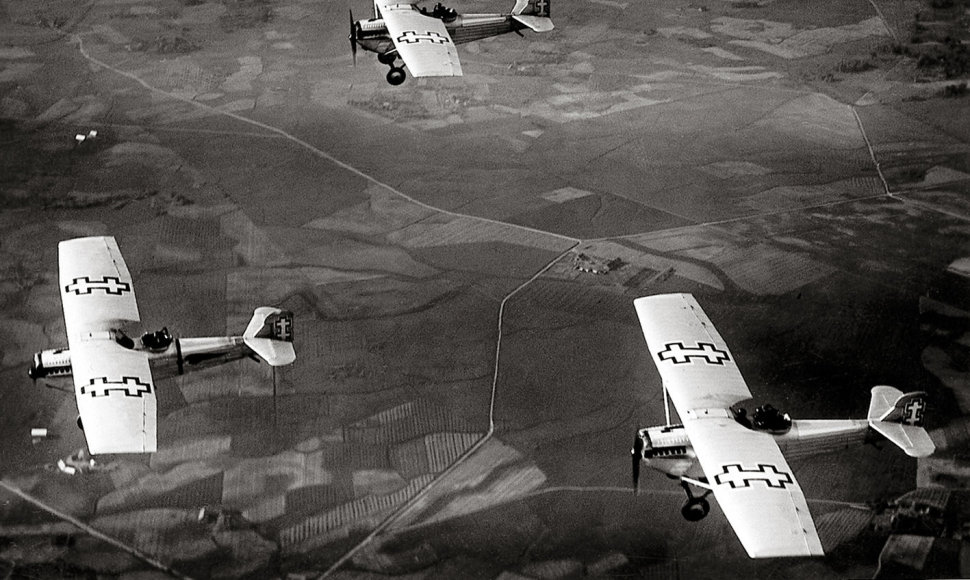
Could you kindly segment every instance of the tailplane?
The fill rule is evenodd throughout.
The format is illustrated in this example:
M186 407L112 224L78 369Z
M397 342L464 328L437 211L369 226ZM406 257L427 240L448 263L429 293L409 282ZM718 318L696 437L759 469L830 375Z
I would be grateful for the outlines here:
M547 32L554 29L554 25L550 17L550 6L551 0L517 0L511 12L511 17L520 23L536 32Z
M926 408L926 393L920 392L903 393L897 389L887 386L877 386L872 389L872 396L868 416L870 427L898 446L908 455L915 457L924 457L933 453L936 447L923 427Z
M293 344L293 317L292 312L270 307L261 307L254 310L254 315L243 336L244 342L253 352L272 366L281 366L290 364L295 361L296 356Z

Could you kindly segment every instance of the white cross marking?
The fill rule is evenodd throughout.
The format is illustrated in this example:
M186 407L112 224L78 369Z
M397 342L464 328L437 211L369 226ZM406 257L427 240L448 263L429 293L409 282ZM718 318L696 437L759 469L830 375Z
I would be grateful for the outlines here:
M921 399L916 399L905 405L904 410L906 414L903 420L903 424L918 426L922 424L922 413L925 407L925 405Z
M291 339L291 333L292 323L289 317L284 317L280 316L274 324L277 337L281 340L287 341Z

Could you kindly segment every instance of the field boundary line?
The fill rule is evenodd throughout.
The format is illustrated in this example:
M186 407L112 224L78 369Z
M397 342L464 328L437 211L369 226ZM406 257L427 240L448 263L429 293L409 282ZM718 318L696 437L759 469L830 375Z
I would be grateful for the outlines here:
M892 191L884 175L870 140L868 136L863 122L858 114L856 107L850 106L855 118L860 131L868 149L870 156L885 190L885 196L920 208L924 210L953 218L961 221L970 222L970 216L951 211L945 209L923 201L907 197L905 191Z
M885 195L889 197L895 197L895 194L891 191L875 153L874 148L868 136L867 132L855 106L849 105L849 108L852 112L855 119L861 135L866 145L870 157L884 188Z
M895 32L889 24L887 20L881 10L878 6L875 0L868 0L870 4L874 9L884 27L893 39L895 43L899 44L899 40Z
M498 334L496 342L494 366L489 409L489 427L487 432L476 442L463 453L450 465L423 488L412 498L406 502L319 576L319 579L327 578L341 567L382 532L393 525L408 513L418 501L422 499L439 483L452 473L483 446L494 437L495 425L494 413L500 365L505 307L510 299L549 270L581 242L577 241L574 245L562 252L533 275L506 295L499 304L498 319Z
M184 580L192 579L169 566L132 546L126 544L119 540L100 531L76 518L49 505L5 480L0 479L0 486L46 512L76 527L89 535L114 546L130 554L136 558L169 575Z
M583 240L583 243L594 243L627 239L653 234L660 235L700 228L717 226L774 216L848 204L875 199L885 198L887 194L881 193L874 195L863 196L849 199L841 199L812 205L789 208L768 212L759 213L720 220L693 223L664 229L652 230L627 234Z
M81 55L92 63L135 82L151 92L185 103L217 115L221 115L266 130L282 137L345 170L414 204L431 211L455 217L464 217L552 237L576 243L581 240L573 237L489 218L442 209L423 202L403 192L367 173L343 161L302 139L278 127L225 110L221 109L154 87L135 74L112 66L92 56L85 48L81 34L71 34Z

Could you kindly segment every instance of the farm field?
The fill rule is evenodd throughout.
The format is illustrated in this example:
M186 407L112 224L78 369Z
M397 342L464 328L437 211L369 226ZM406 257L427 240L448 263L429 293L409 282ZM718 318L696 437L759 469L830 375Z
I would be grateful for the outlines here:
M966 361L970 334L970 99L965 92L970 70L954 71L934 58L946 35L960 35L958 9L916 0L842 2L555 2L553 32L490 39L458 48L465 76L386 85L384 66L362 52L354 65L347 43L347 5L299 0L89 2L0 0L0 566L0 577L401 578L822 578L871 577L904 541L877 525L889 502L909 492L967 487L970 396ZM629 442L636 429L664 422L663 394L631 303L637 296L693 292L728 343L755 397L748 408L769 402L798 418L864 418L874 384L928 392L936 456L916 462L888 444L792 461L828 555L812 560L749 560L715 501L708 518L693 524L678 516L685 495L674 481L646 469L636 498L630 484ZM31 381L25 372L35 351L66 345L57 278L57 242L88 235L115 235L132 275L145 331L165 326L181 337L240 334L259 305L293 310L297 363L275 369L247 360L158 382L159 450L150 456L97 456L96 469L70 477L55 466L85 446L69 379ZM461 13L512 8L478 0L453 3ZM364 17L372 5L354 0L353 14ZM31 440L31 428L48 428L49 437ZM959 567L930 573L960 576Z

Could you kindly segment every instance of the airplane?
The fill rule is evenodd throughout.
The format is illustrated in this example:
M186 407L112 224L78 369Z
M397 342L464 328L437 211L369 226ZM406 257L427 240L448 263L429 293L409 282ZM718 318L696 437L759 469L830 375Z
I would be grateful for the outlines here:
M115 239L111 237L86 237L59 242L59 284L69 348L47 349L35 354L28 375L33 379L73 376L78 414L77 425L84 432L90 454L148 453L157 451L155 380L166 378L248 357L262 360L273 366L289 365L296 359L293 344L293 316L289 311L268 307L258 307L242 336L195 338L174 338L166 328L146 333L137 340L127 334L140 320L131 277Z
M403 66L407 66L414 77L463 76L455 45L474 41L511 32L521 35L521 30L528 28L536 32L548 32L555 28L550 18L550 0L518 0L509 14L462 14L437 2L432 10L416 7L418 0L374 0L374 18L355 21L351 10L349 39L355 64L358 46L377 54L379 62L390 67L386 77L388 83L395 86L404 83L406 76ZM404 62L400 67L395 64L398 57Z
M638 298L634 302L644 337L662 380L667 424L637 430L632 449L633 490L638 491L641 462L679 481L688 496L681 513L688 521L700 521L711 509L706 497L712 492L750 558L817 556L825 555L804 496L786 460L839 450L870 441L874 433L887 438L912 457L926 457L936 450L923 426L926 407L925 392L903 393L890 386L874 386L866 420L794 420L767 404L749 416L737 403L753 398L728 347L694 297L689 294L668 294ZM669 401L673 403L683 423L671 424ZM699 497L692 494L692 487L706 490Z

